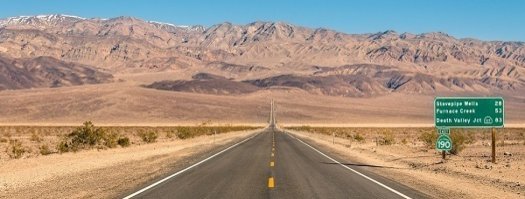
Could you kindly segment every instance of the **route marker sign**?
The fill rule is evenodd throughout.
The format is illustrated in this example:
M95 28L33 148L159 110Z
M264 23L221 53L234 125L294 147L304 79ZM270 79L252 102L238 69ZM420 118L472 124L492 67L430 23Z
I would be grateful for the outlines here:
M450 129L448 128L439 128L437 129L439 134L441 135L442 134L450 134Z
M437 97L434 101L434 119L436 127L473 128L502 128L504 125L504 100L500 97Z
M449 134L443 133L444 134L440 134L436 143L436 149L440 151L450 151L452 148L452 142L450 138Z

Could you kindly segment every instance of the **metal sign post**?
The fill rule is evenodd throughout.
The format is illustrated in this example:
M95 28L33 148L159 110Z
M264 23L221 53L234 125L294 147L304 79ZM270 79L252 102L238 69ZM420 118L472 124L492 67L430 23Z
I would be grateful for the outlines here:
M492 140L491 144L492 150L492 160L491 158L492 163L496 163L496 139L495 128L492 128L492 133L491 131L492 136Z

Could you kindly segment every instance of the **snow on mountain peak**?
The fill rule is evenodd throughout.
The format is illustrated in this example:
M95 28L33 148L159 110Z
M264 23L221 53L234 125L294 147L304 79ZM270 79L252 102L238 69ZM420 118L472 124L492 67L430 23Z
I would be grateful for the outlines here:
M152 24L160 28L179 28L194 31L202 31L205 29L201 26L197 26L181 25L177 25L170 23L161 22L155 21L148 21L148 23Z
M19 16L0 19L0 27L11 26L28 26L35 27L41 29L49 28L49 26L54 26L66 23L74 23L79 21L88 20L96 20L104 21L109 20L128 19L126 18L135 19L128 17L119 17L110 19L106 19L94 18L89 19L77 16L62 14L52 14L50 15L45 15L23 16ZM177 25L170 23L154 21L144 21L153 25L158 28L168 30L168 31L176 29L184 29L190 31L204 31L205 27L200 26Z
M163 25L175 27L179 27L175 25L174 24L162 22L154 21L147 21L152 24Z
M0 19L0 26L13 25L50 25L60 23L66 21L74 21L85 20L85 18L80 17L76 16L60 14L54 14L50 15L45 15L27 16L23 16L11 17L4 19Z

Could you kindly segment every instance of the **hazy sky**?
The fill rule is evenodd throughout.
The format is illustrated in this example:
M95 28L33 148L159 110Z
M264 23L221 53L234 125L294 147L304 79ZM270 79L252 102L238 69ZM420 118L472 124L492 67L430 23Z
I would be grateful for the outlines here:
M156 1L150 0L88 0L82 1L60 0L15 0L11 1L3 1L0 10L0 18L22 15L53 14L57 13L75 15L89 18L93 17L108 18L119 16L132 16L144 19L172 23L182 25L203 25L208 26L226 21L238 24L244 24L259 20L264 21L282 21L313 28L324 27L348 33L368 33L389 30L416 33L442 31L459 38L471 37L486 40L500 40L525 41L525 0L400 0L342 1L292 0L288 1L282 0L218 0L214 1L192 0L183 1L169 0Z

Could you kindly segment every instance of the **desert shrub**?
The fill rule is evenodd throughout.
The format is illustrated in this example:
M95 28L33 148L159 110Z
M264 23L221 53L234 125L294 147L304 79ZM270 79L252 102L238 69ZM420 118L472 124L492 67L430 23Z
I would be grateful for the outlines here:
M180 139L185 139L192 138L193 136L191 129L188 127L178 127L177 130L177 137Z
M130 139L127 137L120 137L117 142L119 146L120 145L122 147L126 147L130 145Z
M4 143L8 141L8 139L6 138L0 137L0 143Z
M66 141L62 141L58 143L56 147L56 149L59 153L63 153L71 151L70 150L68 143Z
M438 137L438 134L435 132L431 130L429 131L424 131L420 134L419 139L420 140L424 143L426 147L430 148L434 148L435 146L436 141Z
M9 145L6 150L6 151L10 158L18 159L18 158L22 157L24 153L28 152L30 151L26 148L22 146L22 142L18 140L14 139L16 140L11 140L9 141Z
M409 142L405 139L407 138L403 138L401 142L404 146L405 145Z
M146 132L142 131L140 132L139 133L139 137L141 137L143 141L147 143L151 143L155 142L158 137L158 133L155 131L148 131Z
M395 140L393 134L390 132L384 132L383 135L380 136L378 142L379 145L391 145L395 143Z
M450 136L452 143L452 148L450 151L450 153L456 155L460 153L464 148L465 142L467 141L468 137L469 136L465 135L469 133L461 132L451 132Z
M102 137L103 145L109 148L114 148L118 145L118 141L119 135L116 133L105 133L107 134L103 134Z
M304 125L300 127L296 130L308 132L312 132L312 127L305 125Z
M469 144L468 145L472 144L476 142L476 136L475 132L468 132L466 135L465 144Z
M71 133L67 136L70 138L73 145L82 147L83 146L93 146L100 143L103 140L105 132L100 128L95 128L95 126L89 121L90 122L85 122L83 126L77 128Z
M78 151L78 150L91 148L97 145L100 145L104 143L108 140L106 133L102 128L97 128L90 121L84 122L83 126L75 128L71 133L64 137L64 138L57 146L57 150L60 152Z
M35 132L32 132L32 134L30 140L36 142L40 142L44 140Z
M355 140L359 142L364 142L365 138L363 136L358 133L357 133L353 136L354 140Z
M53 153L47 144L44 144L39 147L39 151L41 155L48 155L52 153Z
M298 131L309 132L313 132L314 130L315 129L307 125L304 125L302 126L286 127L286 129L288 129ZM319 130L318 128L317 130Z
M166 132L166 137L169 138L173 138L176 134L173 130L169 130L167 131Z

